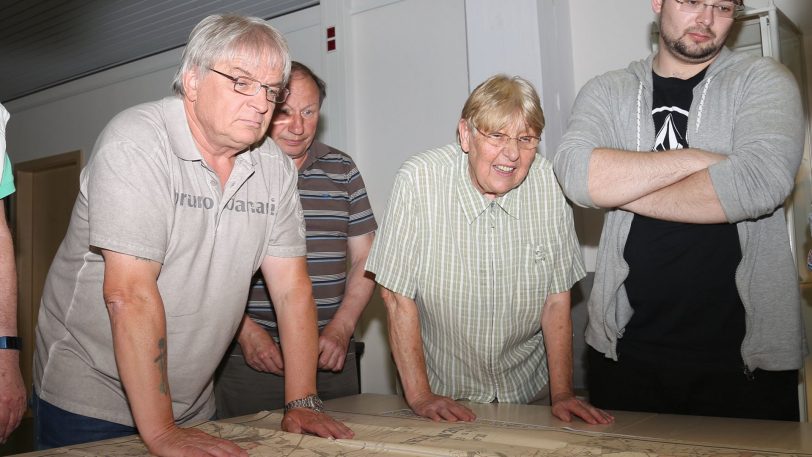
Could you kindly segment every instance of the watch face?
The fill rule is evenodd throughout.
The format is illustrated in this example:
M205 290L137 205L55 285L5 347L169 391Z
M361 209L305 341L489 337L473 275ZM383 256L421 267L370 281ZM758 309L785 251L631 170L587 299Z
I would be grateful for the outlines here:
M313 397L314 403L314 410L317 412L322 412L324 409L324 405L322 401L319 397Z

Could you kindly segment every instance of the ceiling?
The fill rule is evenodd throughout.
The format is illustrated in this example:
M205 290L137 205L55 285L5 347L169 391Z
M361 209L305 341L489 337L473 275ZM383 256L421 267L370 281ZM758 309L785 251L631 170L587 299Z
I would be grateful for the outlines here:
M212 13L230 12L266 18L275 17L317 4L319 0L0 0L0 80L0 102L5 102L106 69L184 45L190 31L199 20ZM812 0L775 0L776 5L808 36L812 36ZM747 4L753 6L766 5L769 0L747 0Z
M0 102L5 102L102 70L126 63L184 45L192 28L205 16L215 13L235 13L269 19L317 4L319 0L15 0L0 0Z

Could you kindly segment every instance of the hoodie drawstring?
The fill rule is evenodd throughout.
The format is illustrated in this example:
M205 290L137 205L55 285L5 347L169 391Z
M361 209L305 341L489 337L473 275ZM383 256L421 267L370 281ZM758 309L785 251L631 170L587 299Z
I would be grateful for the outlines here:
M697 133L701 125L704 104L709 85L714 76L710 76L712 77L707 78L706 82L702 91L702 95L701 96L700 101L697 112L697 118L695 130L695 133Z

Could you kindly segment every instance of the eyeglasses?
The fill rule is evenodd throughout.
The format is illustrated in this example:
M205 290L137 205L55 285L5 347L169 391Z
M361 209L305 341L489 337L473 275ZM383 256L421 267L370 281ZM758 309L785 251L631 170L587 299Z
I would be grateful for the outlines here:
M516 140L518 148L526 150L531 150L536 148L540 141L540 137L526 136L521 136L517 138L511 137L508 135L498 132L487 133L483 132L477 128L475 128L477 132L481 134L490 145L502 148L507 146L511 140Z
M743 11L744 7L732 1L720 1L715 3L696 0L675 0L678 5L678 9L683 12L693 14L699 14L704 12L707 7L711 7L716 17L723 18L734 18L739 12Z
M285 88L281 89L277 89L251 78L243 76L235 77L226 74L209 67L209 70L222 76L234 82L234 91L243 95L250 96L255 96L263 87L266 91L266 98L268 102L275 103L281 103L285 101L289 93L289 89Z

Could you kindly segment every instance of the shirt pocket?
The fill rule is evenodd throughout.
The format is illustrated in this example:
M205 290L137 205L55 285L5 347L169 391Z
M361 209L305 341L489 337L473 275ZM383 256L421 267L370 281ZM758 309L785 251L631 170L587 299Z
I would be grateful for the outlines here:
M538 326L540 321L540 314L549 289L549 266L551 258L551 254L546 244L535 242L528 242L523 244L521 257L516 263L517 286L515 296L515 309L516 318L528 322L532 322L534 327Z

